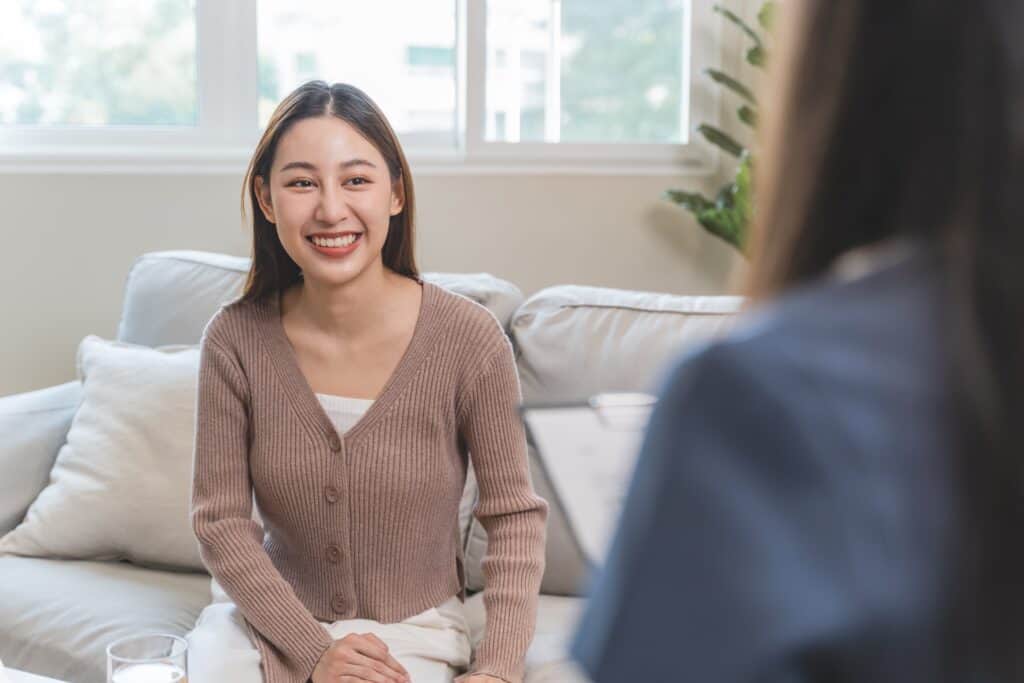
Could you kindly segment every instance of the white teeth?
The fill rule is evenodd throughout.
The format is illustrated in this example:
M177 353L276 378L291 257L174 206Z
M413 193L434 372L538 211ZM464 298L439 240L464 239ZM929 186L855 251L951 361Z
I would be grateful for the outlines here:
M348 246L356 240L358 236L354 234L349 234L339 238L326 239L317 237L312 238L314 243L319 246L336 248Z

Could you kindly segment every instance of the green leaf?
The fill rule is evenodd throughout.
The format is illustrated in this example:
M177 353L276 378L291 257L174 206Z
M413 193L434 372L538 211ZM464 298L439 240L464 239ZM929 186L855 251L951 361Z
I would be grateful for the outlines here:
M746 53L746 59L749 64L758 67L764 67L766 60L766 51L762 45L751 47Z
M745 255L748 230L751 221L752 209L752 157L748 151L744 151L732 182L725 185L717 193L715 202L711 202L700 195L671 190L669 193L678 194L688 198L699 197L700 201L690 204L684 204L694 215L700 225L711 234L727 242Z
M757 103L753 93L749 88L730 76L719 70L708 68L704 72L716 82L731 90L744 99L752 103Z
M707 124L702 124L698 127L698 131L711 143L719 147L733 156L740 157L744 150L743 146L731 136L723 131Z
M720 13L730 21L742 29L757 45L761 45L762 41L759 35L743 20L733 12L716 4L713 8L716 12Z
M752 158L749 152L745 152L737 169L733 184L735 189L733 194L734 206L742 217L740 235L740 244L745 246L747 229L751 221L753 198L752 178L753 174Z
M757 111L748 105L745 104L737 109L737 115L742 122L753 128L756 128L757 122Z
M677 204L695 213L714 208L715 204L699 193L693 193L680 190L668 190L664 192L664 197Z
M777 7L777 2L773 0L769 0L763 4L758 13L757 17L759 25L767 31L771 31L774 27Z
M718 208L695 214L699 224L712 234L742 251L743 243L744 229L741 216L735 208L723 209Z

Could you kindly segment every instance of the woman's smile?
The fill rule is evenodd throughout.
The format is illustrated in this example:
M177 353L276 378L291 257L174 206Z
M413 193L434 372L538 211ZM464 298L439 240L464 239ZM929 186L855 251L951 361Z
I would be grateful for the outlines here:
M318 236L307 236L306 240L310 243L314 250L323 255L333 258L337 258L345 256L353 252L362 242L363 233L346 233L341 237L335 237L329 239Z

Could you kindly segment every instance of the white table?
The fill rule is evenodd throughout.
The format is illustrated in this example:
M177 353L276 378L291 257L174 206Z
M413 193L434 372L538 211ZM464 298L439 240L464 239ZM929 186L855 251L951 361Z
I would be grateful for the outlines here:
M62 681L8 668L4 668L0 670L0 683L64 683Z

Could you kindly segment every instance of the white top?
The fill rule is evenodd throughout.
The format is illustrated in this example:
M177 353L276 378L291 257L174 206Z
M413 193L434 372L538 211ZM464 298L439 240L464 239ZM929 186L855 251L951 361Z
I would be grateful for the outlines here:
M373 403L375 399L363 399L329 394L315 393L318 399L340 435L344 433L355 424Z

